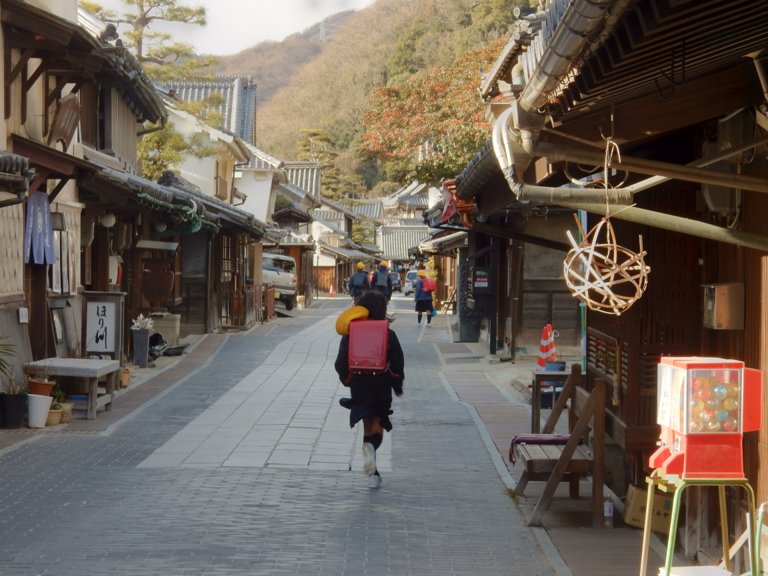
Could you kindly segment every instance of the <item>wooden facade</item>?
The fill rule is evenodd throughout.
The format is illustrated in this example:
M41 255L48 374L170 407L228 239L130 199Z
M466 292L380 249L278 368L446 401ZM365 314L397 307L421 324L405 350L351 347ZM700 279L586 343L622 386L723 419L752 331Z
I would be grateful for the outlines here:
M585 316L587 387L599 377L608 383L606 433L624 453L623 468L610 475L615 493L623 494L628 482L643 486L650 455L657 443L657 367L661 356L702 356L742 360L747 367L762 370L764 385L768 380L768 215L767 85L764 56L768 50L768 14L760 3L738 0L732 2L648 0L606 6L583 0L554 0L542 4L537 18L520 25L482 82L481 93L489 104L489 116L494 119L493 154L498 163L495 172L475 159L457 179L452 195L473 236L487 234L496 217L568 209L588 215L585 226L587 232L608 212L619 246L639 252L640 238L650 272L648 285L639 300L619 315L588 310ZM744 470L760 501L768 500L768 394L763 393L763 429L744 435ZM712 304L704 298L704 285L726 285L744 293L743 322L712 329L704 319ZM706 517L706 500L691 499L686 507L689 520L684 552L692 555L711 545L709 534L715 521ZM524 311L512 313L512 333L522 330ZM509 269L518 262L512 240L504 261ZM743 519L737 493L730 505ZM470 241L470 253L490 242ZM509 295L498 292L496 299L501 307ZM739 522L730 531L740 534ZM511 288L499 282L498 291Z

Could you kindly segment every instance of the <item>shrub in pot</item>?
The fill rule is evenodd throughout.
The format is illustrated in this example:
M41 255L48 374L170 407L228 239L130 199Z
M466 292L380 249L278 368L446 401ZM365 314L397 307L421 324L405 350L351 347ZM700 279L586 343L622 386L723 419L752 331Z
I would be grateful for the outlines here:
M0 392L0 427L5 428L18 428L23 427L27 404L27 393L25 388L17 383L12 362L16 354L14 344L7 342L6 337L0 337L0 384L4 391Z

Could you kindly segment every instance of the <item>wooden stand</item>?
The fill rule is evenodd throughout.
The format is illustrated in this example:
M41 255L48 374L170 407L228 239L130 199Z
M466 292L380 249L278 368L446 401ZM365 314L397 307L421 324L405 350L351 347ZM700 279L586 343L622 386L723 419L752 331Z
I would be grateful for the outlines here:
M726 487L741 487L746 491L748 502L748 537L751 574L758 574L758 557L752 549L755 538L755 493L746 478L706 478L684 479L674 476L667 476L656 470L645 480L648 484L641 560L639 576L647 576L647 568L653 510L653 497L657 487L664 492L674 492L669 532L666 550L665 566L659 570L659 576L728 576L732 575L730 544L727 515L727 506L725 492ZM704 486L717 487L719 500L721 536L723 552L722 566L696 566L677 568L672 567L682 497L685 489L692 486Z
M98 408L103 408L108 411L113 407L116 377L120 364L118 360L107 360L72 358L61 358L55 357L28 363L24 365L26 372L30 374L43 373L53 376L72 378L85 388L87 395L87 401L74 404L74 408L84 410L88 419L95 419ZM106 394L98 397L98 380L106 376Z
M546 480L545 489L536 504L528 525L540 526L543 515L550 506L559 483L566 479L570 482L570 497L577 497L579 477L592 472L592 515L594 527L603 526L603 506L605 419L605 379L595 379L592 393L578 387L582 377L581 366L575 363L544 427L543 434L526 435L524 442L517 442L520 438L513 439L510 454L515 453L525 468L514 492L522 496L529 480ZM554 432L556 423L570 401L570 406L567 411L569 422L569 437L564 445L550 445L545 438ZM593 443L591 451L585 446L580 445L591 424L593 433ZM537 441L537 435L542 439Z

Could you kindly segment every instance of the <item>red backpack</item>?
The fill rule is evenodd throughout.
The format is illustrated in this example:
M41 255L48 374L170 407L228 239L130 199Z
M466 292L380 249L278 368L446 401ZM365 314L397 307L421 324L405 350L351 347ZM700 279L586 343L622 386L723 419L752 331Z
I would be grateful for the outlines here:
M354 374L376 374L387 370L388 344L388 328L389 324L387 320L355 320L349 323L348 362L350 372Z
M422 285L422 291L428 293L434 292L436 289L436 282L434 278L428 277L421 277Z

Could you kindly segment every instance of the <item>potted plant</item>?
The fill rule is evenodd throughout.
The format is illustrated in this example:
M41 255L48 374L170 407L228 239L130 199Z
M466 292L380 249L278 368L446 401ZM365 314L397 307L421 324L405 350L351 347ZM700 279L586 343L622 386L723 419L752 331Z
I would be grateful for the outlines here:
M33 372L27 372L26 376L27 382L27 390L29 394L34 394L44 396L48 396L51 394L56 383L53 379L49 378L47 368L43 362L42 368Z
M7 384L5 392L0 392L0 425L4 428L19 428L23 425L27 402L27 394L25 389L17 383L12 360L16 356L15 345L6 341L6 337L0 337L0 384L4 380Z
M119 387L124 389L128 387L130 380L130 370L127 365L128 361L126 356L124 354L121 359L121 365L120 369L118 373L119 376L118 381Z
M146 367L148 363L149 353L149 340L150 332L153 327L153 321L151 317L140 314L137 318L133 319L131 327L133 350L133 360L135 364L142 368Z
M53 398L46 421L46 426L54 426L60 424L63 420L65 394L61 388L57 386L54 389L52 394ZM70 422L71 420L71 406L70 408Z

